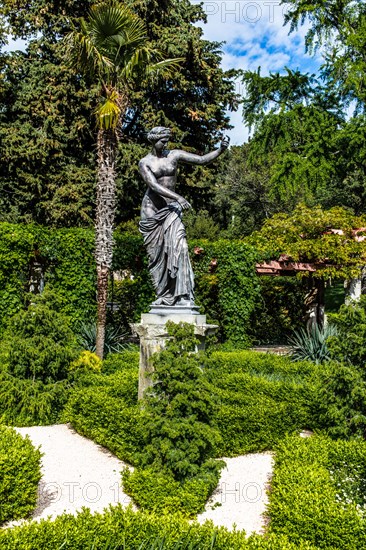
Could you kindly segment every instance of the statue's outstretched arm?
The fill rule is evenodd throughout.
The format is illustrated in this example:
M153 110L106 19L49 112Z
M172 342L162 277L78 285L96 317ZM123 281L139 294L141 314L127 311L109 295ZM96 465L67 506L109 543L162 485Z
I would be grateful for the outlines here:
M198 155L181 150L174 151L177 160L183 162L190 164L197 165L205 165L210 163L220 156L227 148L229 144L229 138L224 138L221 143L219 148L204 155Z
M181 196L171 190L166 188L159 184L155 176L149 167L142 161L140 161L139 166L139 172L147 185L155 192L160 195L160 196L178 201L184 209L189 208L190 204Z

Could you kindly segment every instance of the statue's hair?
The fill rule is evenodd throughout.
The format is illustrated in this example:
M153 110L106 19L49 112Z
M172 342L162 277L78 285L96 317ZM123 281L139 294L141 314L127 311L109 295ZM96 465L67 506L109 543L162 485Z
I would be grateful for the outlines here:
M155 127L147 134L147 138L149 142L153 144L163 138L170 138L171 134L171 130L168 128L160 126L156 127Z

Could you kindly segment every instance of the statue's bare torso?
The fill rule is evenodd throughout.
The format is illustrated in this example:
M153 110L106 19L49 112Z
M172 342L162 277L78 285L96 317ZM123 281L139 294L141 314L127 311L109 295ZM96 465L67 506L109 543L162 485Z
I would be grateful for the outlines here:
M148 187L142 202L141 211L140 231L143 235L149 258L149 267L157 297L154 306L162 305L166 306L181 305L190 306L194 305L194 278L189 256L188 246L181 214L183 210L191 208L189 202L176 192L177 174L177 169L180 162L196 165L205 165L217 158L228 147L228 139L223 140L220 148L201 156L181 150L168 150L167 146L170 132L167 128L157 127L151 131L149 138L153 146L151 151L139 163L139 171Z
M174 151L165 150L163 157L158 157L150 153L140 161L139 169L151 174L156 179L156 183L164 189L175 193L177 177L178 158ZM159 210L165 207L172 202L177 201L177 198L173 197L164 196L149 186L142 203L141 212L141 218L144 219L153 216Z

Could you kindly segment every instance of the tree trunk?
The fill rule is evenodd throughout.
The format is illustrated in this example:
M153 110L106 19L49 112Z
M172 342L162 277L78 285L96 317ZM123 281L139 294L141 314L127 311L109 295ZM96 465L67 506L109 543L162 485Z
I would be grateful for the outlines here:
M102 360L103 358L105 340L106 318L107 303L108 287L108 281L109 269L105 267L97 266L97 295L98 299L97 310L97 320L96 343L96 353Z
M115 188L116 170L117 138L115 129L107 130L99 129L98 134L97 146L98 158L97 191L96 218L96 240L95 255L97 267L97 320L96 353L101 359L103 359L105 336L108 284L108 279L109 271L112 267L113 247L113 231L115 208Z
M325 281L321 278L317 278L309 277L307 280L308 291L306 295L304 304L305 308L305 321L307 329L310 330L312 326L316 324L321 328L324 324L325 306L324 308L325 288Z

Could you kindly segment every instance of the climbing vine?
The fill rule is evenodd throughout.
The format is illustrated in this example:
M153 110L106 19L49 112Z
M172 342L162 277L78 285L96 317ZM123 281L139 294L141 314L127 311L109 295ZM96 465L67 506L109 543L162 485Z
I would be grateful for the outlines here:
M9 318L29 304L29 291L38 293L46 284L57 293L63 305L63 312L68 316L75 327L85 320L89 321L94 317L96 309L96 283L94 253L94 233L93 229L71 228L55 229L34 225L0 223L0 329L5 327ZM220 327L220 340L228 340L244 346L249 344L247 335L251 316L259 291L258 279L255 275L256 250L242 241L228 241L222 240L211 242L202 240L190 242L191 257L196 279L196 301L210 322L216 322ZM142 312L147 312L154 296L147 265L147 259L141 236L131 231L117 230L114 235L115 241L114 263L115 281L111 282L109 299L120 307L113 317L114 322L125 326L139 319Z

